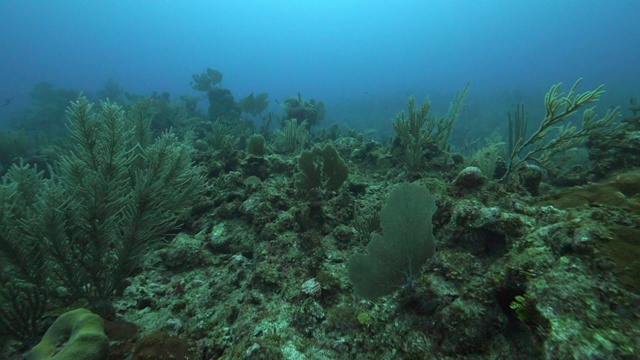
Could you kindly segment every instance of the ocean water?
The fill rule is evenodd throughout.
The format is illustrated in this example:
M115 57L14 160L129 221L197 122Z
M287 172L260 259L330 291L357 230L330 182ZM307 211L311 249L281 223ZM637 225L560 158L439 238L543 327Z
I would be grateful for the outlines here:
M515 103L525 103L533 116L541 109L543 96L550 86L561 81L568 86L582 76L584 90L603 83L608 87L603 106L626 106L629 98L639 94L640 25L637 18L640 3L632 0L606 1L591 0L541 1L378 1L247 1L195 1L141 0L133 1L30 0L0 2L0 100L11 102L0 109L0 125L30 106L29 93L38 82L46 81L58 88L95 93L110 79L115 79L124 90L148 96L152 91L198 95L190 86L191 76L210 67L224 73L222 85L240 99L252 92L270 93L270 110L280 110L274 101L298 94L326 102L327 107L326 125L336 123L362 130L389 130L393 116L405 107L406 97L414 95L420 100L430 96L437 111L444 112L453 93L471 82L467 105L457 127L465 127L465 121L497 127Z
M636 358L640 350L640 329L637 323L640 244L639 108L633 99L640 97L640 0L446 1L334 1L5 0L0 2L0 173L0 289L0 358L14 359L36 343L58 314L81 303L109 321L110 341L162 344L173 334L171 350L202 359L359 359L378 358L597 359ZM559 154L544 165L540 151L528 158L527 151L558 136L554 130L538 143L530 137L545 115L544 96L555 83L566 92L581 78L578 93L606 86L594 110L601 116L618 107L625 127L602 126L585 147ZM432 100L432 113L443 115L459 91L469 89L449 142L394 136L393 119L412 97ZM90 101L108 99L136 113L135 100L152 95L154 115L144 116L156 136L171 126L178 135L161 135L151 147L145 134L124 132L125 116L83 117ZM506 154L509 113L525 108L531 145ZM265 112L240 111L242 98L266 93L270 100ZM210 68L223 74L220 84L198 92L193 82ZM321 101L327 113L319 124L297 126L292 109L317 116ZM287 135L277 127L289 119L294 130ZM86 95L66 115L64 109L81 93ZM194 150L175 140L187 133ZM267 112L275 115L271 128L264 126ZM561 123L579 125L579 115ZM309 144L323 147L301 152ZM342 137L330 129L338 124Z

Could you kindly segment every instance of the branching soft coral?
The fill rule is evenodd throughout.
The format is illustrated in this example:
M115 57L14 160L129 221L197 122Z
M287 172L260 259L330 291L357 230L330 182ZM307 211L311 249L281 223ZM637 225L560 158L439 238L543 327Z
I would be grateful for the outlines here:
M150 114L142 109L134 109L129 115L119 106L106 102L96 111L86 98L82 97L71 104L67 112L74 146L52 169L53 176L47 179L27 165L15 166L0 186L0 219L4 219L0 228L0 265L19 283L32 284L44 292L48 288L63 286L69 299L87 299L91 305L108 303L113 296L121 294L126 286L125 279L133 274L143 257L152 248L162 243L165 235L176 227L178 220L188 212L194 199L202 190L203 178L192 162L190 145L182 142L172 133L165 133L149 144L142 140L150 137L149 121L143 121L138 117ZM0 295L7 293L5 287L0 283ZM39 264L39 268L24 265L28 264Z
M521 129L511 145L511 151L507 170L502 180L506 180L517 169L527 162L532 161L542 166L548 165L554 155L559 153L585 144L589 137L595 133L604 134L613 134L621 130L617 125L620 114L618 108L608 110L604 116L600 117L596 114L594 107L586 109L583 113L582 127L580 129L564 121L585 106L597 102L604 91L604 86L600 85L596 89L578 94L576 90L582 79L579 79L571 88L568 94L561 93L561 83L553 85L545 97L546 114L539 128L530 136L526 139L526 117L516 117L516 121L521 122L510 127Z

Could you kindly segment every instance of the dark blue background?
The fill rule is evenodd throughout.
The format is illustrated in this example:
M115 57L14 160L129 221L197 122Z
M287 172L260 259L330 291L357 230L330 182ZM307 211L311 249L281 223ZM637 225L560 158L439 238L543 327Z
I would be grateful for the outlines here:
M530 94L541 107L543 94L552 84L562 81L568 86L581 76L585 78L583 90L604 83L608 90L606 105L625 105L629 97L638 95L640 46L640 0L600 1L593 0L493 1L462 0L442 1L351 1L347 0L235 1L142 0L124 1L34 0L0 2L0 98L15 97L13 106L0 109L0 120L29 104L28 92L40 81L49 81L57 87L94 92L101 88L109 77L115 78L126 91L144 94L157 90L178 94L198 94L188 86L192 75L211 67L224 73L222 86L231 89L238 99L253 91L269 93L271 99L282 99L300 92L305 97L326 101L328 110L327 121L366 126L367 121L386 121L402 108L408 95L415 94L420 100L430 93L436 103L440 95L445 106L452 93L472 81L469 103L486 117L504 113L514 98Z

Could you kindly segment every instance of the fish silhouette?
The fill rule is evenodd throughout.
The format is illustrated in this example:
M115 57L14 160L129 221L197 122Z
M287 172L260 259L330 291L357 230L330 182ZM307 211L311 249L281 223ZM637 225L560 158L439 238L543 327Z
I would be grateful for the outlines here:
M6 98L4 104L3 103L2 107L6 107L6 106L10 105L10 104L14 97L9 97L11 98Z

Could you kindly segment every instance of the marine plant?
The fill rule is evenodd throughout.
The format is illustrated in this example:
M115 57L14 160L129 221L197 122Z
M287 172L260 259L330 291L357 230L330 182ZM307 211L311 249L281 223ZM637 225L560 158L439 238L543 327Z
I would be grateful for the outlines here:
M268 93L261 93L256 96L255 97L253 91L252 93L238 102L238 105L241 111L242 112L254 116L256 116L263 112L268 106L269 102L268 97Z
M297 119L291 119L289 120L284 120L283 127L275 131L275 142L279 148L288 153L296 153L303 149L307 142L309 137L309 134L306 122L298 123Z
M367 242L371 240L373 233L380 230L380 219L378 214L374 213L369 215L358 209L354 205L354 216L352 224L355 231Z
M639 105L636 98L630 98L629 103L629 108L628 106L629 111L631 111L633 119L637 117L639 112L640 112L640 103Z
M233 142L231 138L231 131L230 127L226 125L219 121L214 121L204 133L205 140L209 146L210 146L215 150L220 150L231 144Z
M307 127L318 125L324 118L325 114L325 104L321 101L317 102L313 99L307 100L301 97L299 92L296 97L291 97L284 100L284 102L280 105L286 114L284 118L286 120L296 119L299 124L306 123Z
M471 163L479 168L486 177L490 178L494 178L499 161L503 158L505 152L504 149L504 144L499 136L486 139L484 146L476 150L470 157Z
M348 168L346 164L332 145L328 144L323 148L315 147L309 151L305 151L300 154L298 165L299 171L296 175L296 187L302 192L306 194L313 192L330 192L337 191L346 180L349 174Z
M257 156L262 156L266 153L265 140L262 134L254 134L248 138L247 143L247 152L252 155Z
M418 272L425 262L434 255L435 247L433 232L432 217L436 210L435 198L425 187L412 183L403 183L395 187L379 214L383 234L374 234L367 247L367 254L355 254L349 259L348 268L348 275L354 287L356 294L370 300L374 300L395 290L402 287L409 292L414 292L413 283Z
M191 85L194 90L206 92L209 102L208 116L210 120L214 121L220 118L238 118L241 111L230 90L219 86L223 77L222 73L208 67L206 71L200 74L193 74Z
M29 93L32 103L32 107L21 116L12 121L11 127L19 130L23 130L28 137L35 139L42 133L51 139L60 138L66 135L65 120L65 110L70 101L77 99L79 92L72 90L57 88L49 82L39 82Z
M192 74L192 80L191 85L194 90L208 92L215 88L219 84L221 83L223 77L222 73L216 70L207 67L206 71L200 74Z
M45 178L34 168L24 164L16 165L4 179L0 189L3 224L0 228L0 264L11 277L9 283L0 283L0 300L10 290L7 285L30 284L47 293L47 289L62 287L68 300L87 299L90 305L99 311L101 304L108 304L113 297L122 294L126 286L125 279L133 274L146 253L162 243L165 235L176 228L178 221L187 214L194 199L202 190L203 178L191 161L191 147L171 133L164 133L153 142L146 144L141 140L149 138L150 128L136 129L137 126L148 126L149 121L132 121L137 114L128 114L119 106L105 101L96 112L86 97L79 97L67 110L74 145L53 168L51 178ZM136 116L142 116L146 113L141 110Z
M513 172L528 162L533 162L543 167L547 167L554 156L564 151L584 145L593 134L612 135L622 130L617 124L620 113L618 108L608 109L604 116L599 116L595 111L595 107L588 108L583 112L581 129L566 121L580 109L599 100L604 91L604 86L600 85L596 89L577 94L577 87L583 79L578 79L571 88L567 94L561 92L561 83L553 85L545 96L544 100L546 113L538 129L527 137L527 119L520 107L512 121L510 117L510 139L509 143L510 153L506 172L502 178L505 182Z
M448 112L444 117L430 115L431 101L427 98L416 110L415 103L415 99L413 96L408 99L408 114L403 111L397 114L393 123L393 128L402 145L405 158L405 163L408 168L415 171L420 165L423 154L423 149L428 143L436 146L441 150L448 150L452 133L453 127L463 106L469 86L468 83L461 92L457 93L450 105Z
M98 100L107 101L107 100L113 103L117 103L123 106L126 102L126 97L124 89L120 85L118 80L113 77L109 77L105 82L102 88L96 93L96 97Z
M24 130L20 131L8 131L6 132L0 131L0 174L4 173L14 161L15 161L21 156L25 155L29 149L30 143Z
M19 340L28 345L34 342L41 329L41 318L46 310L49 299L47 285L48 280L44 277L47 271L47 262L43 252L41 243L29 241L21 227L28 226L29 214L43 183L43 171L37 171L37 167L26 165L21 161L13 164L2 178L0 185L0 266L3 270L0 274L0 337L8 337Z

